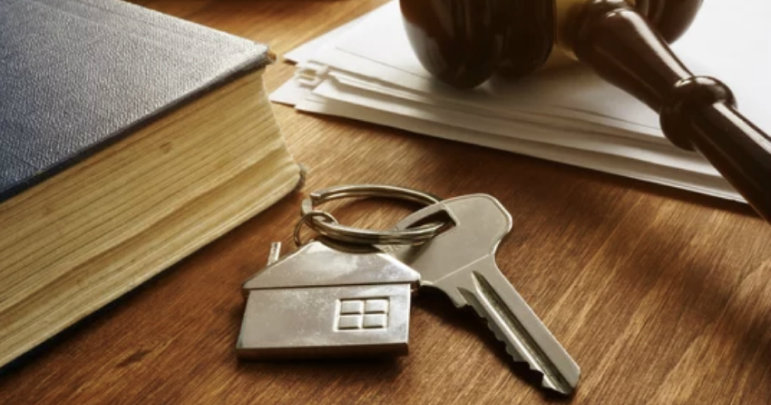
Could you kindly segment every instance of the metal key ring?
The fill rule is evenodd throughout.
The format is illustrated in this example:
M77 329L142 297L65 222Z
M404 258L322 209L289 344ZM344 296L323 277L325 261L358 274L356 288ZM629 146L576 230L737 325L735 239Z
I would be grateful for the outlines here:
M300 223L305 223L321 235L337 241L358 244L410 244L425 241L437 235L445 224L441 223L431 223L401 230L390 230L384 231L363 229L342 225L319 214L310 214L324 212L314 207L332 200L346 198L374 197L393 198L414 202L425 205L433 205L441 200L430 194L411 189L394 186L365 184L362 185L349 185L333 187L311 193L302 203L301 208L302 219Z
M326 212L322 211L312 211L307 214L303 215L297 223L294 228L293 235L293 239L295 246L299 247L305 244L302 242L300 233L303 225L308 224L312 218L321 217L330 222L336 224L339 222L332 215Z

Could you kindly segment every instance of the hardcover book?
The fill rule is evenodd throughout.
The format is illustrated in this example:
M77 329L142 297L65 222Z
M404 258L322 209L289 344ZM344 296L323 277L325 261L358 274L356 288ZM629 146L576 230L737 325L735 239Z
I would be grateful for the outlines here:
M0 3L0 279L0 367L264 209L297 186L301 171L286 149L263 89L261 75L271 58L266 46L123 2L98 0L7 0Z

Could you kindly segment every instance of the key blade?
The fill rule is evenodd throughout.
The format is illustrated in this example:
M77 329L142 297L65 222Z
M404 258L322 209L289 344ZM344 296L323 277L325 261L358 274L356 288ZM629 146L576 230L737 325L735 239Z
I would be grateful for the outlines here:
M505 344L506 350L515 361L526 362L530 368L542 374L541 386L566 395L572 394L580 377L580 369L577 364L551 333L499 270L493 261L486 261L467 274L465 280L453 280L460 293L468 304L484 319L497 338Z
M456 225L422 245L409 247L377 246L382 250L394 256L422 274L421 285L441 289L457 307L470 306L485 320L498 339L505 343L507 351L515 361L525 362L542 375L541 386L569 396L574 390L580 376L580 369L576 363L548 330L495 264L495 253L501 240L511 230L512 222L510 215L497 200L488 195L471 195L446 200L418 211L396 224L399 230L428 218L440 211L446 212Z

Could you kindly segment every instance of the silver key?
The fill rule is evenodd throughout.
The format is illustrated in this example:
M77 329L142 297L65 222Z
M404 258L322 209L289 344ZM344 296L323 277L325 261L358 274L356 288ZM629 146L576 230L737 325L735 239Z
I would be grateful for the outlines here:
M415 212L397 224L397 229L404 229L445 211L456 225L421 246L379 246L380 249L392 255L419 272L421 276L420 285L437 288L445 292L457 307L469 305L484 319L497 338L505 343L507 352L518 362L526 361L530 368L543 374L542 386L566 395L572 393L579 379L581 369L545 326L501 272L495 262L495 253L502 238L512 229L512 217L494 197L483 194L475 194L445 200Z

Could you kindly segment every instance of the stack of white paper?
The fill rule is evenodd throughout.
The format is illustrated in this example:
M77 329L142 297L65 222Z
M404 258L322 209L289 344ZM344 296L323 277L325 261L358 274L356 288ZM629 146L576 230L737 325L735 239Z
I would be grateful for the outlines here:
M412 52L404 31L397 2L391 2L363 17L314 40L287 54L285 58L298 63L295 77L270 96L273 101L294 105L298 110L345 117L404 129L418 133L491 147L740 201L740 197L701 155L676 149L661 134L656 115L635 99L607 84L587 69L575 64L541 71L517 82L492 81L474 90L457 90L439 83L424 70ZM771 7L762 0L745 0L741 2L719 1L707 2L693 27L675 46L676 51L695 73L714 75L730 85L741 103L743 113L767 130L771 127L771 120L760 95L771 94L771 30L766 27L764 17L771 16Z

